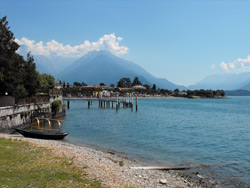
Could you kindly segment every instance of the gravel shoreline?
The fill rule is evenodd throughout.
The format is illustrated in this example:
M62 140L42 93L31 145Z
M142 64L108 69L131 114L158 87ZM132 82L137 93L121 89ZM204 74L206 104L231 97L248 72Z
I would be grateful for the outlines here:
M89 167L84 170L88 172L88 178L95 180L101 180L103 186L114 187L152 187L156 188L160 187L179 188L183 188L190 187L194 188L209 187L218 187L220 186L210 180L207 180L203 177L193 172L184 173L180 172L172 171L146 170L130 169L133 167L144 166L136 161L130 160L123 156L118 155L113 152L106 152L98 150L84 146L80 146L63 141L57 141L26 138L20 135L12 134L0 134L1 139L2 138L19 140L28 142L32 145L40 147L45 147L49 149L57 155L75 159L73 163L81 168Z

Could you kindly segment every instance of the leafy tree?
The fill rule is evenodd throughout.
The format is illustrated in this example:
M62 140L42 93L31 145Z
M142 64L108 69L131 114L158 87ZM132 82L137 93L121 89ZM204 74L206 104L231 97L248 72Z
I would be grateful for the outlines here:
M135 77L133 81L132 86L142 85L143 84L139 81L138 77Z
M40 86L42 89L53 89L55 86L55 80L53 76L48 74L42 74L39 76Z
M14 56L16 51L19 47L19 46L15 41L14 35L10 30L10 26L9 28L7 18L6 16L1 19L0 20L0 54L1 58L5 57L9 59L12 58L13 54Z
M66 86L65 82L63 82L63 88L67 87Z
M179 89L175 89L174 91L175 93L179 93Z
M25 64L25 87L28 93L28 96L31 96L35 94L36 92L36 91L40 85L39 78L39 74L36 70L36 64L34 63L34 59L29 52L27 55L27 60Z
M121 78L117 84L117 87L126 88L130 88L131 86L131 82L130 78Z
M81 85L81 83L77 82L75 82L73 83L74 87L80 87Z
M110 87L115 88L115 85L114 84L110 84Z
M156 90L156 85L154 84L153 83L152 90Z
M17 54L16 51L20 46L15 42L14 34L10 31L10 27L8 26L7 17L3 17L0 21L0 89L0 95L4 95L5 92L12 96L17 100L22 97L31 96L35 94L36 90L39 86L38 77L38 73L36 72L36 68L33 57L28 53L26 62L21 55Z
M107 86L103 83L100 83L100 86Z

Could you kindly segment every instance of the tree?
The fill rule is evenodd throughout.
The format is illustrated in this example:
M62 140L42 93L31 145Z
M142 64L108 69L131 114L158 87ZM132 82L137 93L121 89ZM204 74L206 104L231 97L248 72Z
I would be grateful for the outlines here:
M11 58L14 54L15 55L16 50L20 47L19 46L15 41L14 35L10 30L10 26L9 28L7 18L6 16L1 19L0 20L0 56L3 57Z
M138 77L135 77L133 81L132 86L142 85L143 84L139 81Z
M115 88L115 85L114 84L110 84L110 87Z
M81 85L82 84L78 82L74 82L73 85L75 87L80 87Z
M33 57L28 52L27 59L28 60L24 60L23 56L16 53L16 50L20 47L15 41L14 34L10 31L10 27L8 26L7 17L3 17L0 21L0 89L0 95L4 95L6 91L10 95L15 97L16 100L23 97L35 95L36 90L39 86L38 77L38 73L36 72L36 68Z
M179 89L175 89L174 91L175 93L179 93Z
M154 84L153 83L152 90L156 90L156 85Z
M100 83L100 86L107 86L103 83Z
M26 91L27 89L28 96L33 96L36 92L36 91L40 85L39 78L39 74L36 70L36 64L34 63L34 59L32 55L31 57L30 51L27 55L27 60L25 64L25 76L24 80Z
M131 86L131 82L130 78L122 78L118 81L120 82L117 82L117 87L126 88L130 88Z
M53 76L48 74L41 74L39 77L40 85L41 89L53 89L55 86L55 80Z

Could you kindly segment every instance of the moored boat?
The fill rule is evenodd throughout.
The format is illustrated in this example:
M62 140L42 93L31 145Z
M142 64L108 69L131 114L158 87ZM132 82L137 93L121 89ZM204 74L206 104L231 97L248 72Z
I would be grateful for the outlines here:
M62 139L70 133L62 133L61 130L61 122L62 120L53 119L43 118L39 118L37 117L33 119L31 124L30 129L20 129L14 128L17 132L21 134L25 137L36 138L41 139L45 139L58 140ZM57 122L57 125L54 123Z

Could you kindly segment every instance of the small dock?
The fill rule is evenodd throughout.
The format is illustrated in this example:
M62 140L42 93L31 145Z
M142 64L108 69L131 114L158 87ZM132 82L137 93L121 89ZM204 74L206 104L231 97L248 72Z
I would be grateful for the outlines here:
M138 98L136 97L112 97L108 98L64 98L64 100L67 100L67 108L70 109L70 100L79 100L88 101L88 108L92 108L91 107L94 101L99 103L99 108L116 108L116 112L117 111L122 107L123 108L130 108L132 112L134 108L134 99L135 101L135 110L137 113L138 109Z

